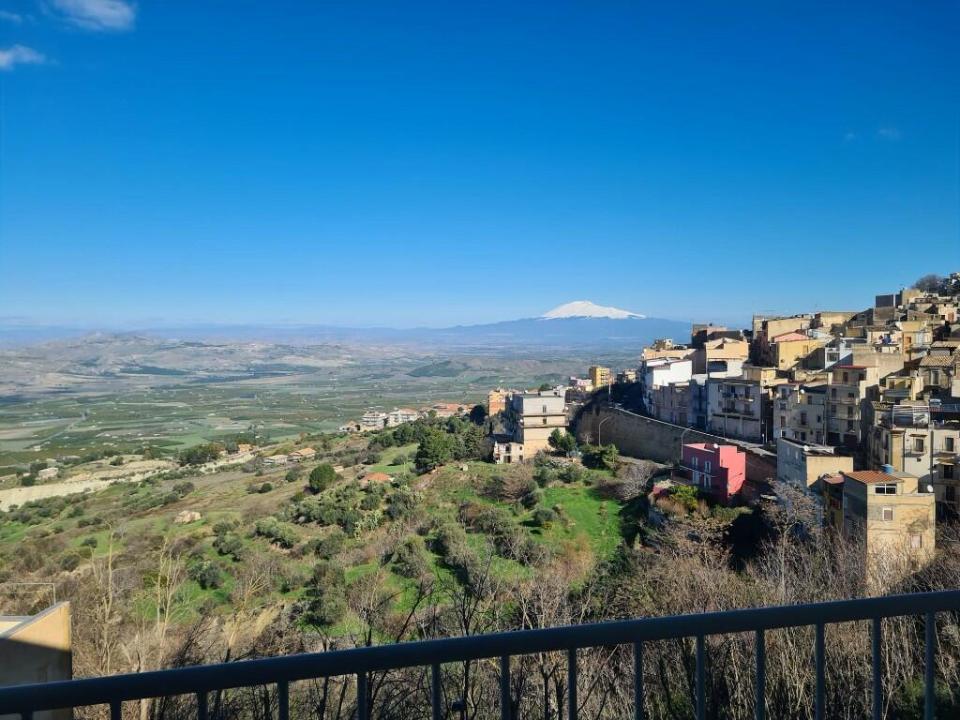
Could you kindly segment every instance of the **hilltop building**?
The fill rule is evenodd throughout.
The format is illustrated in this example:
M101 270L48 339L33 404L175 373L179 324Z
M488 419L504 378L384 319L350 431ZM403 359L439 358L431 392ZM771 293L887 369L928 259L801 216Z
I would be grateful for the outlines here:
M746 455L735 445L708 443L690 443L683 445L681 453L681 463L684 470L689 473L692 484L724 505L728 505L738 497L746 477Z
M555 388L550 390L514 393L510 397L505 417L509 433L493 437L493 457L495 463L512 463L532 459L536 453L549 448L549 438L554 429L566 430L568 424L564 388Z

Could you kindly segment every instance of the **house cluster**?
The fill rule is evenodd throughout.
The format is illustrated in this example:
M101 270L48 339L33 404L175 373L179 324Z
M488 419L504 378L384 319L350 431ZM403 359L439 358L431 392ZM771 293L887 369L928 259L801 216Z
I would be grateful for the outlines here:
M515 391L498 388L488 394L488 413L499 423L501 431L492 434L492 456L495 464L523 462L525 458L531 461L538 452L549 449L549 437L556 430L566 431L568 424L567 387L560 386L545 390Z
M689 344L662 339L643 350L636 377L645 414L669 423L695 428L719 436L777 448L777 479L814 493L822 502L824 522L844 537L863 543L869 568L878 572L895 565L922 563L934 553L936 520L960 515L960 274L954 273L932 291L912 288L877 296L872 307L864 311L825 311L780 317L754 316L751 329L736 330L710 325L694 325ZM737 463L733 445L684 445L682 463L694 482L718 497L734 490Z
M469 407L461 403L437 403L423 409L395 408L388 412L376 409L368 409L359 420L350 422L339 427L339 432L355 433L370 432L394 427L426 417L438 417L443 418L462 415L469 411Z

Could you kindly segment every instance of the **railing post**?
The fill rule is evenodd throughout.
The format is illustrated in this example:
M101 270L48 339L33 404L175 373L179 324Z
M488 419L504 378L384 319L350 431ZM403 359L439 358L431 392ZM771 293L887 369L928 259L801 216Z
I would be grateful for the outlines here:
M432 720L441 720L442 716L441 706L442 700L441 673L440 665L435 663L431 667L431 698Z
M578 710L577 687L577 651L575 647L568 650L568 716L569 720L577 720Z
M645 720L644 695L643 672L643 642L635 642L633 646L634 654L634 692L635 720Z
M502 656L500 659L500 700L501 720L511 720L510 681L510 660L509 656Z
M925 720L934 720L935 714L935 635L936 628L935 619L935 613L927 611L925 619L925 691L924 714Z
M823 623L817 623L815 629L815 661L816 683L815 708L815 716L816 720L824 720L825 714L825 629Z
M368 677L366 672L362 672L357 675L357 694L358 720L365 720L369 717L368 698Z
M882 720L882 707L883 703L882 686L882 662L881 653L882 631L881 618L877 617L872 620L872 643L873 707L873 716L874 720Z
M111 720L121 720L122 716L122 701L114 701L110 703L110 716Z
M705 639L703 635L697 635L696 640L696 716L697 720L705 720L706 714L705 662Z
M756 720L765 720L765 635L763 629L756 631L755 637L756 663L755 713Z
M207 720L208 712L208 695L206 691L201 691L196 694L197 704L197 714L198 720Z
M277 683L278 709L278 720L289 720L289 685L287 681L281 681Z

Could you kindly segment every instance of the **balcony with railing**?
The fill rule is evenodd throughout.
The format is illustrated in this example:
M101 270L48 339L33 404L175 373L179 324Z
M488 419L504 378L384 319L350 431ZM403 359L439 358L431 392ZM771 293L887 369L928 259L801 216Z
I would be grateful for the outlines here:
M147 698L193 695L197 720L209 720L209 694L242 687L265 688L267 714L285 720L291 718L291 685L297 681L342 677L355 678L357 720L369 720L376 713L370 679L379 673L408 668L423 668L426 672L431 720L467 716L455 688L444 688L443 666L490 660L498 669L499 715L504 720L513 720L518 715L511 675L511 657L553 652L566 653L566 718L577 720L579 711L578 650L627 646L632 650L632 677L613 678L625 685L624 694L632 699L632 716L645 719L647 706L645 644L671 640L692 640L695 650L691 714L700 720L706 718L709 656L707 637L752 633L755 661L753 676L754 717L762 719L767 715L766 674L766 632L791 628L813 628L808 670L813 678L812 715L819 720L834 716L827 704L826 678L829 671L824 639L832 625L862 621L870 622L872 717L884 717L883 628L885 619L908 616L923 618L923 699L925 719L935 717L937 613L960 613L960 590L958 590L620 621L421 641L104 677L0 688L0 715L17 714L27 720L40 711L101 705L108 707L111 720L122 718L124 704ZM493 706L476 716L493 716L498 712ZM867 692L867 688L849 687L846 692Z

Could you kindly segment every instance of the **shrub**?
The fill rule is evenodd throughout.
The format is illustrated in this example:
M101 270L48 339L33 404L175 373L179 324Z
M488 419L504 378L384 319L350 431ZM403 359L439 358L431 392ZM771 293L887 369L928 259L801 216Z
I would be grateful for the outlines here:
M273 485L269 482L265 482L258 488L258 493L263 494L267 493L273 490Z
M541 507L536 509L533 513L532 518L533 523L538 527L547 528L559 519L557 513L551 509Z
M346 541L346 535L339 527L335 527L326 535L313 541L312 542L314 554L319 558L328 560L339 553Z
M188 574L191 579L197 582L200 587L205 590L219 588L222 583L222 574L218 566L210 560L202 560L191 565L188 570Z
M98 545L98 541L96 537L92 536L88 536L80 542L81 547L96 548Z
M303 472L301 468L297 467L289 470L285 475L284 480L288 483L292 483L298 481L302 476Z
M265 537L275 544L286 549L292 548L298 542L298 535L292 526L286 523L282 523L272 516L255 521L255 533L260 536Z
M20 482L21 486L26 487L30 487L35 485L37 480L36 476L31 474L21 477Z
M421 538L417 536L410 536L399 544L392 557L396 572L404 577L413 578L420 578L429 571L429 562L424 544Z
M63 556L60 561L60 568L65 571L72 571L77 568L82 560L82 557L77 552L72 552Z
M193 483L188 481L184 481L176 484L173 487L173 491L181 498L185 496L194 491L195 487Z
M344 572L340 566L328 561L320 561L314 568L312 575L306 586L307 609L304 615L305 622L317 627L329 627L340 621L346 613L347 608L346 593L346 582Z
M316 494L321 492L329 487L337 479L337 475L332 465L325 463L314 468L309 475L308 484L310 490Z
M239 537L233 534L226 533L217 536L212 545L221 556L228 556L235 562L239 562L243 560L245 553L243 542Z

